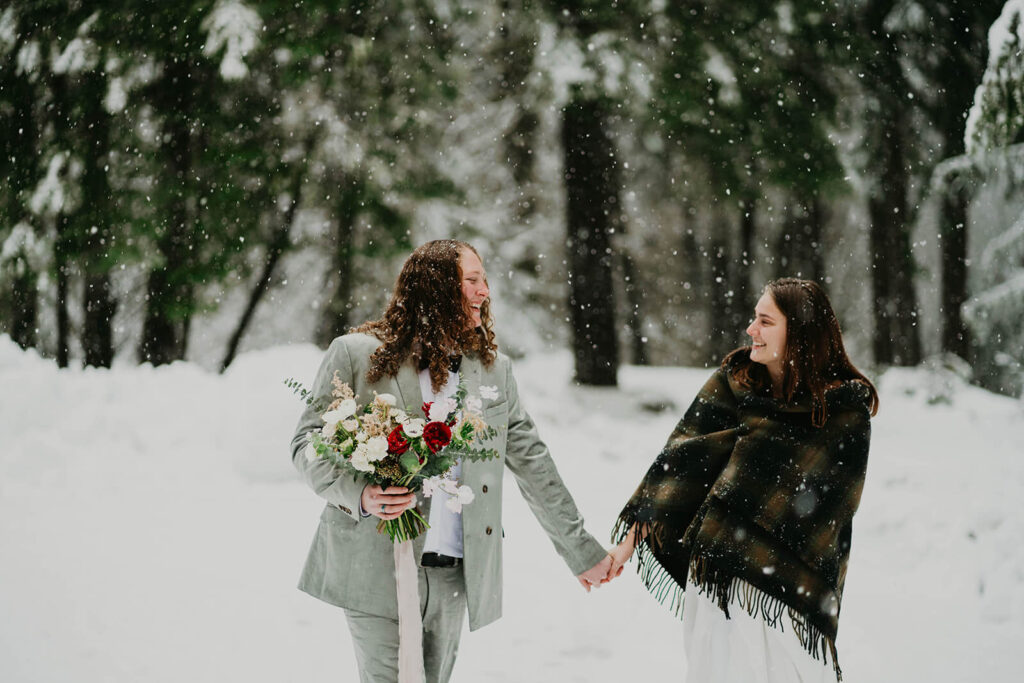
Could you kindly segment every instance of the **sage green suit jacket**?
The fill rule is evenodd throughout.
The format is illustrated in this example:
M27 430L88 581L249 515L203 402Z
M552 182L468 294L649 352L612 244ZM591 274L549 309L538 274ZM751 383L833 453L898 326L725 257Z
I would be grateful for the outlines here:
M498 450L499 457L485 462L463 462L463 482L472 488L476 500L463 508L464 570L470 627L472 631L500 618L502 608L502 490L504 466L509 468L529 506L574 576L601 562L607 551L584 529L583 520L534 425L520 403L509 359L501 353L489 369L474 357L464 357L461 369L469 395L479 395L479 385L497 385L499 398L485 403L484 421L499 430L499 435L485 444ZM300 418L291 445L293 462L307 484L326 502L298 587L318 599L347 609L398 619L392 544L387 535L376 532L377 517L360 517L359 500L365 483L323 461L309 462L303 454L307 433L324 425L319 413L307 407ZM348 334L332 341L315 379L312 391L323 407L330 403L333 373L353 388L360 406L373 399L374 392L394 394L400 407L416 415L423 401L417 372L410 363L402 367L396 378L386 377L373 385L365 382L370 355L381 343L370 335ZM425 534L414 541L417 558L421 554ZM421 498L421 508L431 500Z

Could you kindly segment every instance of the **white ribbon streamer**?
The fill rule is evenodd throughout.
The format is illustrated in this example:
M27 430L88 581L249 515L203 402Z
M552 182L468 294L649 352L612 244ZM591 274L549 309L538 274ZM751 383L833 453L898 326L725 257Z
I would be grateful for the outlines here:
M418 592L418 574L411 540L394 544L395 573L398 605L398 614L399 630L398 683L421 683L425 680L422 640L422 622Z

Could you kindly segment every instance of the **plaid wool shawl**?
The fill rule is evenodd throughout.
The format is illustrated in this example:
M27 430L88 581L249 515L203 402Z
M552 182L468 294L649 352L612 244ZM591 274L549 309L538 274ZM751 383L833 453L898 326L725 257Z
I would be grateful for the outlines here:
M802 645L813 657L827 660L826 647L838 678L842 679L836 656L835 641L852 531L852 519L860 500L865 475L870 434L871 391L860 381L843 381L826 392L827 418L821 428L812 425L810 396L799 396L786 405L767 394L741 387L732 374L739 363L750 363L748 353L738 353L712 375L682 418L617 520L612 536L617 543L638 523L637 556L642 581L660 602L668 598L679 615L687 579L717 602L727 616L733 603L782 630L785 611Z

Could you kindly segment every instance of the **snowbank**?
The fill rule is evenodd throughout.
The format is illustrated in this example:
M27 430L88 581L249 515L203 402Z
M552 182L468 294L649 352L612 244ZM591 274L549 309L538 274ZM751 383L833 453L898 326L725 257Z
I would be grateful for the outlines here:
M66 681L181 682L355 680L353 657L342 613L293 589L319 514L319 500L298 481L286 451L300 405L281 381L291 375L309 384L321 357L313 346L290 346L243 354L223 377L188 364L63 371L0 336L0 614L1 679L15 683ZM949 376L923 370L893 370L879 381L883 408L876 419L867 486L857 520L838 645L846 681L1011 681L1024 631L1024 457L1024 403L986 393ZM682 680L681 624L649 597L632 573L588 596L579 589L511 485L506 498L505 619L465 638L453 681L610 681L637 677ZM707 374L705 369L623 368L620 389L573 389L568 353L529 357L516 365L521 394L596 536L606 539L612 520Z

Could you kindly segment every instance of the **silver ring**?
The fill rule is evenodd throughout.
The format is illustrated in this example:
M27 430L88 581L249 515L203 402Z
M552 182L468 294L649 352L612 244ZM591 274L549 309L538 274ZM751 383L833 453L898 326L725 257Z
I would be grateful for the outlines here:
M382 514L386 513L386 504L382 504L381 507L381 512Z

